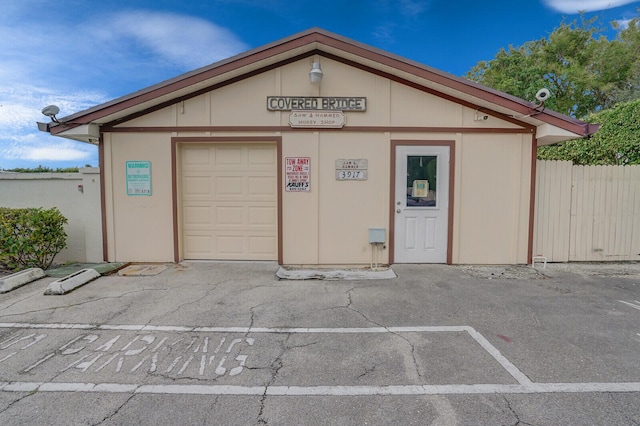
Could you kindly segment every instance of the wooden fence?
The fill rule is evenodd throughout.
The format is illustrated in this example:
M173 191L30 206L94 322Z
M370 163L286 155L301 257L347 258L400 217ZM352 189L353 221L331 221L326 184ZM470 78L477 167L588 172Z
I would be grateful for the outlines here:
M534 255L541 255L553 262L582 261L617 261L640 260L640 166L575 166L569 161L537 161L536 207L534 227Z

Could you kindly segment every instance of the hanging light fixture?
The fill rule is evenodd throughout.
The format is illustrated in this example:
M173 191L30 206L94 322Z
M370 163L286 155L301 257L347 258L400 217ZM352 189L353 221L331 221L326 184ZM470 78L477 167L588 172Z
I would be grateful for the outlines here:
M321 68L321 66L319 62L313 62L312 65L311 69L309 73L309 77L311 84L319 84L321 81L323 77L323 72Z

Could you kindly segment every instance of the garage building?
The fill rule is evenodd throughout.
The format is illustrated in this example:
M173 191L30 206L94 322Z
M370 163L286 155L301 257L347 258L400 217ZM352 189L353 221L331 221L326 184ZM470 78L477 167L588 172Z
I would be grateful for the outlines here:
M311 29L72 115L46 126L51 134L99 145L101 175L104 261L169 262L197 259L234 260L268 260L294 266L368 266L374 256L379 263L518 264L532 261L532 248L536 147L582 137L597 131L597 127L544 108L540 103L523 100L320 29Z

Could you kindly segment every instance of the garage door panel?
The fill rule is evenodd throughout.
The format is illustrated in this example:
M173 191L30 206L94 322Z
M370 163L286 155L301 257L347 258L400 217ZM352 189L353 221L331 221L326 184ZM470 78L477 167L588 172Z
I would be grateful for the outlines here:
M237 176L220 176L215 179L215 193L212 195L215 197L242 197L244 194L244 178Z
M238 147L214 147L215 155L215 166L237 166L243 164L243 156L245 149Z
M192 147L189 149L183 151L183 164L190 165L201 165L208 166L210 163L210 150L207 148L198 148Z
M214 207L210 205L207 201L202 201L195 205L193 203L184 206L183 210L184 214L184 223L191 229L207 229L219 231L223 231L226 229L267 230L277 230L277 207L274 205L266 206L261 203L255 203L245 206L236 206L229 202L219 203Z
M255 197L259 197L271 199L276 195L275 193L277 189L276 181L276 177L261 175L263 176L250 176L248 179L248 195Z
M195 235L185 234L185 249L191 253L191 259L210 259L210 253L214 250L217 254L217 259L240 260L237 256L242 256L242 259L246 258L247 254L251 255L251 260L273 260L273 253L277 251L277 237L270 235L259 236L254 232L249 235L245 232L236 234L226 231L222 233L211 232L208 236L200 234Z
M213 244L214 239L210 236L198 234L197 235L185 234L184 241L184 249L190 253L193 259L202 259L207 257L211 251Z
M181 147L181 161L184 258L189 259L269 260L277 260L277 151L275 145L259 144L212 144L205 147L201 145L186 144Z
M247 219L246 218L245 208L238 206L218 206L215 210L215 226L219 228L223 229L228 226L238 226L243 227L246 223Z
M254 165L263 165L268 167L275 166L277 161L276 154L275 150L267 148L252 148L248 150L248 160L249 164Z
M197 176L185 176L183 182L183 190L184 195L209 195L211 192L211 180L209 177Z
M277 247L277 241L275 237L269 236L259 237L261 236L254 236L249 238L249 249L251 253L255 256L261 256L259 255L267 256L271 254Z
M277 210L275 206L269 207L256 206L254 207L248 207L248 227L264 227L273 228L277 220Z
M246 251L244 242L245 238L244 235L218 235L216 239L217 245L217 251L219 255L223 256L227 256L232 255L232 256L243 255Z
M212 210L210 206L185 206L184 211L184 219L185 223L196 225L210 225L212 216Z

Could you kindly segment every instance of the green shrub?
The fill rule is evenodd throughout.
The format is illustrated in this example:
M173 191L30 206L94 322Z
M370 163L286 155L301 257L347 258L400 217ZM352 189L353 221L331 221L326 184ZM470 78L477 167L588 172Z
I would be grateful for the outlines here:
M64 230L64 226L67 222L67 218L62 215L56 207L50 209L36 208L22 208L18 209L0 208L0 263L11 270L19 270L32 267L47 269L51 264L56 254L66 247L66 240L67 236Z

